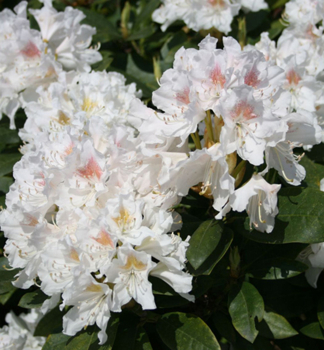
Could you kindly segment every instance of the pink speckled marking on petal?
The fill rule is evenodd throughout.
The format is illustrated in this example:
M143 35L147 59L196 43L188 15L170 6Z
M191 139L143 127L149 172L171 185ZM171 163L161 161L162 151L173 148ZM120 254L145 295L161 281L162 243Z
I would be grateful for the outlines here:
M250 120L255 118L258 116L254 113L254 109L253 106L252 106L245 101L241 101L235 105L231 113L231 117L234 119L239 119Z
M245 75L244 82L245 84L255 88L260 82L260 80L258 78L258 74L259 72L254 68L252 68L250 72L249 72Z
M298 84L301 79L301 78L298 74L294 69L291 69L287 72L286 77L288 80L290 85L298 85Z
M21 53L25 56L29 58L39 57L40 56L40 52L36 45L33 42L29 41L27 45L21 50Z
M222 88L224 87L226 80L225 76L222 73L220 66L217 63L214 68L210 74L210 77L215 85L218 85L218 83L221 87Z
M178 101L183 103L187 105L190 103L189 95L190 91L189 87L187 87L181 92L176 93L176 100L178 100Z
M102 171L102 170L96 161L92 156L86 165L86 166L77 170L77 173L78 175L89 179L89 178L93 178L95 175L99 180L103 172Z

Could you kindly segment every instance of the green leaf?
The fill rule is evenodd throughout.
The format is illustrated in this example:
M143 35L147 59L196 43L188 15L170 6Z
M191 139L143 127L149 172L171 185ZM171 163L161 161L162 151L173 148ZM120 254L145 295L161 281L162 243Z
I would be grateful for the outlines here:
M141 12L137 15L135 20L134 27L136 29L144 26L143 25L151 22L151 18L153 11L157 8L160 3L160 0L152 0L148 1L142 1L142 8Z
M281 19L274 21L271 24L271 28L269 30L269 37L272 41L274 39L281 34L281 33L286 27L283 23Z
M46 342L42 349L43 350L112 350L116 335L118 324L118 317L113 316L110 320L107 329L108 334L108 338L107 342L103 345L99 345L98 336L99 329L94 326L89 327L81 332L79 332L75 337L70 337L61 333L51 334L47 337Z
M134 31L127 37L127 41L137 40L139 39L146 38L154 34L156 29L154 25L152 25L136 30L138 31Z
M104 43L109 41L118 40L122 38L122 37L116 26L111 23L107 17L95 11L90 10L83 7L77 8L82 11L86 16L83 22L96 28L96 33L93 37L93 42L100 41L98 42Z
M173 313L168 313L163 315L156 325L156 329L164 343L172 350L221 350L221 349L214 335L207 325L197 316L174 311Z
M37 325L36 330L35 328L34 336L44 336L46 337L52 333L61 333L62 331L62 319L65 313L65 312L60 311L59 307L56 307L44 316L41 319Z
M271 339L283 339L291 337L297 335L298 333L283 316L280 315L273 312L265 312L264 317L260 324L258 325L258 329L261 336Z
M140 327L138 330L136 341L135 340L135 345L134 350L153 350L148 337L143 327Z
M323 329L324 329L324 296L320 296L322 297L320 298L317 306L317 315L319 322Z
M7 193L9 190L9 188L13 182L13 178L12 177L2 176L4 177L0 177L0 191L5 192L3 193Z
M274 230L269 234L259 232L255 230L250 231L246 228L250 227L247 219L245 223L245 231L243 228L243 219L238 217L235 223L237 231L242 233L246 237L252 240L262 243L274 244L291 243L319 243L324 241L324 192L311 188L305 188L295 187L293 188L284 188L279 191L279 213L276 218Z
M43 293L40 289L36 289L38 290L31 292L24 294L24 295L20 300L18 305L21 307L29 309L41 307L43 303L47 298L48 300L48 296Z
M42 350L59 350L66 349L65 345L71 337L60 333L56 334L51 334L47 337L46 342L43 347Z
M9 291L2 294L0 294L0 304L5 305L9 300L13 294L16 290L16 288L12 286L12 287Z
M100 61L92 65L92 69L98 71L103 71L108 69L111 64L113 60L112 54L111 51L101 50L100 51L100 52L103 58L102 61Z
M306 174L305 183L306 181L308 187L312 187L318 189L320 188L320 182L324 177L324 165L316 163L312 160L310 159L306 156L305 156L301 159L300 163L306 170Z
M278 279L285 279L289 278L294 277L307 270L308 266L305 264L296 260L287 258L281 258L272 258L263 260L259 260L256 264L252 265L247 271L247 275L254 278L269 280Z
M272 11L273 10L280 7L284 6L289 0L277 0L271 7Z
M260 322L262 321L264 313L264 303L262 298L257 289L251 284L247 282L243 282L241 286L237 286L232 289L229 294L229 312L231 316L233 324L236 330L240 333L242 337L253 343L258 334L255 324L255 317Z
M324 331L321 326L319 322L313 322L306 326L301 329L300 328L300 332L307 336L311 338L317 339L324 340Z
M19 143L20 141L17 130L10 130L8 125L1 125L0 128L0 143L3 144L12 144Z
M296 317L311 310L315 307L316 295L316 290L308 285L307 287L299 287L291 284L292 281L302 275L299 275L293 279L281 280L254 280L254 283L264 300L265 305L275 312L287 318Z
M236 342L236 334L237 334L230 320L230 318L223 314L219 312L215 313L214 312L213 318L212 316L213 322L217 330L220 334L223 337L229 342L233 344L234 343Z
M21 154L15 153L13 154L0 154L0 176L2 176L11 173L15 164L15 163L19 161L21 157Z
M196 271L192 274L209 274L217 263L221 260L230 246L233 239L233 234L231 230L225 229L220 222L213 220L209 220L202 223L194 233L190 241L190 245L187 252L187 259Z
M150 93L158 88L158 85L155 78L153 71L153 62L152 65L152 73L148 72L144 69L148 65L146 61L143 60L139 57L135 55L128 55L126 73L132 76L138 87L142 89L144 84L146 90L149 89Z
M132 349L134 348L137 337L137 326L139 322L139 317L131 312L124 312L129 310L124 310L121 315L117 333L115 341L113 345L113 350L117 350Z

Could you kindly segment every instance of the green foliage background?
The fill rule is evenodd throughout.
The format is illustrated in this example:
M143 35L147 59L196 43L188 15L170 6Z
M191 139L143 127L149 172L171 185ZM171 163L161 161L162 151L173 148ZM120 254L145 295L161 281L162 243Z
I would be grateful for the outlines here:
M48 337L43 350L145 349L164 350L168 349L193 350L316 350L324 349L324 277L320 276L317 289L310 287L305 278L306 265L294 259L309 243L324 242L324 193L319 191L319 182L324 176L324 148L319 144L300 161L307 171L306 181L299 187L290 187L274 172L270 172L266 181L283 184L279 194L279 210L274 231L270 234L249 230L246 215L234 213L224 222L216 222L210 200L191 192L176 209L183 217L182 237L192 236L188 256L188 269L194 276L192 293L196 298L196 303L191 303L179 296L161 280L151 279L158 309L151 311L144 311L136 304L113 316L108 326L109 340L103 347L98 345L96 327L90 327L71 338L62 334L62 314L57 307L43 318L37 328L35 334ZM142 91L145 102L150 105L151 94L158 86L156 80L164 71L172 66L175 52L182 46L195 48L208 32L195 33L184 26L182 22L176 22L165 32L161 32L158 25L152 22L151 14L160 4L159 0L124 1L120 0L54 0L54 6L59 10L72 5L84 12L87 17L83 22L98 28L93 43L100 43L103 60L94 66L95 70L117 71L125 75L128 83L135 82ZM271 39L277 39L284 27L281 21L285 0L269 0L269 10L245 15L242 11L233 23L231 35L242 43L255 43L263 31L269 31ZM4 323L4 316L10 309L19 314L27 309L40 307L46 296L35 287L25 290L18 290L10 283L17 271L7 271L4 266L8 266L6 258L0 255L0 281L1 327ZM9 122L5 117L0 123L0 205L5 206L5 195L13 181L12 170L15 163L20 159L18 130L9 130ZM0 0L0 10L14 7L19 1ZM20 111L17 117L17 128L23 127L25 119L24 113ZM209 34L217 37L222 46L222 34L212 29ZM30 0L29 8L38 8L42 5L36 0ZM247 167L246 176L250 175L257 169ZM2 234L0 243L3 248L5 240ZM32 27L37 28L36 22L31 18Z

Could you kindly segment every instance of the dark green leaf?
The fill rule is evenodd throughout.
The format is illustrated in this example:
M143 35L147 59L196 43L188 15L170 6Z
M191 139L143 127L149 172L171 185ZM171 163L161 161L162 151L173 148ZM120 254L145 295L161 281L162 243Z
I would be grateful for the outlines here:
M118 317L113 316L109 322L107 329L108 337L107 342L103 345L99 345L98 336L99 331L97 327L93 326L87 328L87 329L80 332L74 337L70 337L61 333L53 334L49 335L44 346L43 346L42 350L112 350L113 345L115 340L116 333L118 325Z
M42 318L37 325L37 326L34 333L35 336L46 336L46 338L49 334L56 333L61 333L62 331L62 319L65 313L59 310L59 307L56 307L44 316Z
M1 125L0 128L0 143L3 144L12 144L19 143L20 141L20 139L18 135L18 131L16 130L10 130L8 125Z
M83 7L78 8L87 16L83 21L83 22L96 28L97 33L93 37L94 42L98 41L99 42L104 43L109 41L121 39L121 35L116 27L110 22L108 18L101 14L96 12L97 11L92 11Z
M306 156L305 156L301 159L300 164L305 167L306 171L306 175L305 182L306 182L308 187L312 187L318 189L320 188L320 182L324 177L324 165L316 163L312 160L310 159Z
M255 317L259 322L263 319L264 311L264 303L262 298L257 289L251 284L247 282L243 282L242 285L234 287L230 292L229 297L229 312L231 316L233 324L236 330L240 333L242 337L253 343L253 342L258 334L255 324Z
M139 39L146 38L150 36L155 33L155 29L156 29L154 25L152 25L140 29L136 31L134 31L127 37L127 41L137 40Z
M306 326L301 329L300 328L300 332L307 336L311 338L317 339L324 340L324 331L321 326L319 322L313 322Z
M137 15L135 20L134 27L136 29L142 27L144 23L145 24L149 23L152 21L151 17L153 12L158 6L160 4L160 0L152 0L148 1L142 1L142 8L141 12Z
M207 325L197 316L178 312L168 313L163 315L157 324L157 331L165 344L172 350L221 350L221 349L214 335Z
M71 337L68 336L60 333L56 334L52 334L47 337L46 342L43 347L42 350L59 350L66 349L66 344Z
M148 337L143 327L140 327L138 330L137 337L135 342L135 346L134 350L153 350Z
M275 279L285 279L293 277L307 270L308 266L298 261L292 259L286 258L269 258L271 259L260 260L255 264L250 267L247 271L248 276L255 278L270 280Z
M323 329L324 329L324 296L321 296L321 298L319 300L317 308L317 315L319 322Z
M15 163L19 161L21 157L21 154L15 153L13 154L0 154L0 176L2 176L11 173L15 164Z
M4 177L0 177L0 191L5 192L3 193L7 193L9 190L10 185L13 183L13 179L12 177L2 176Z
M113 350L117 350L132 349L134 348L137 337L137 326L139 321L139 317L134 314L130 312L125 313L126 309L121 315L120 322L119 323L115 341L113 345Z
M241 233L248 238L258 242L273 244L292 243L296 242L303 243L318 243L324 241L324 208L323 204L324 200L324 192L311 188L305 188L296 187L292 188L285 188L279 191L279 213L276 218L274 230L270 233L261 233L255 230L248 232L248 220L246 220L244 231L243 226L242 218L237 218L236 223L237 231Z
M213 315L213 322L217 330L220 334L223 337L232 344L236 342L236 334L237 334L233 326L229 317L219 312L218 312Z
M297 335L298 333L283 316L272 312L265 312L263 320L261 322L257 327L261 336L272 339L283 339L291 337Z
M9 291L2 294L0 294L0 304L5 305L9 300L13 294L16 290L16 287L15 289L12 285L12 287Z
M271 7L272 10L283 6L290 0L277 0Z
M40 289L35 290L37 291L27 293L21 298L18 305L21 307L29 309L41 307L43 303L47 298L48 300L48 296L43 293Z
M213 268L220 260L224 255L228 249L233 239L233 233L229 230L224 228L220 221L210 220L202 223L192 236L190 241L190 245L187 252L187 256L188 260L195 270L194 274L209 274Z

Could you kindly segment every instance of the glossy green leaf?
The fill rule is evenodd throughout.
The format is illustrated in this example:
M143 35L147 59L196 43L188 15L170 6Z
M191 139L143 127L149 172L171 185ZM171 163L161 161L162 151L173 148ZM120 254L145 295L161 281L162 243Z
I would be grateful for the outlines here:
M164 314L158 322L156 326L157 331L165 344L172 350L221 350L220 346L215 336L207 325L197 316L178 312Z
M229 312L232 319L232 322L235 328L242 337L253 343L258 334L255 323L256 320L260 322L262 321L264 314L264 303L262 297L259 293L257 289L251 284L247 282L243 282L242 285L237 286L233 288L230 292L229 297Z
M259 334L264 337L271 339L283 339L291 337L297 335L298 333L283 316L280 315L273 312L265 312L263 319L258 326Z
M294 243L318 243L324 241L324 192L311 188L292 187L279 190L279 213L276 218L274 230L270 233L261 233L255 230L248 231L248 218L245 223L245 229L244 231L242 217L237 217L235 224L237 232L241 232L245 237L258 242L271 244Z
M21 307L29 309L41 307L44 301L49 298L48 296L43 293L40 289L36 289L38 290L24 294L24 295L20 300L18 305Z
M225 254L229 247L233 239L233 235L231 230L225 229L219 221L209 220L202 223L194 233L190 241L190 245L187 252L187 259L195 270L192 274L209 274L213 268Z
M268 259L261 259L256 263L250 267L247 271L248 276L250 276L254 278L270 280L275 279L285 279L289 278L294 277L307 270L308 266L305 264L296 260L287 258L272 258Z
M301 329L300 328L300 332L307 336L311 338L317 339L324 340L324 331L321 326L319 322L313 322L306 326Z
M0 154L0 176L2 176L11 173L15 164L15 163L19 161L21 157L21 154L15 153L11 154Z

